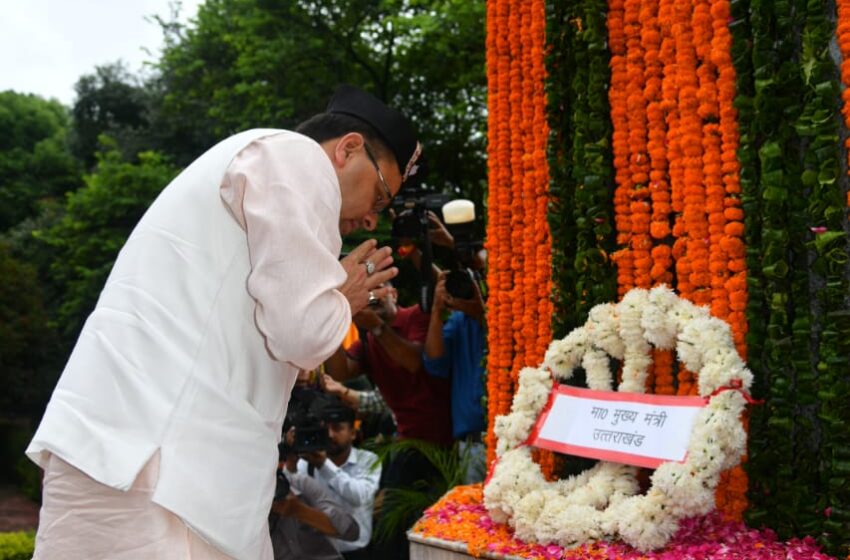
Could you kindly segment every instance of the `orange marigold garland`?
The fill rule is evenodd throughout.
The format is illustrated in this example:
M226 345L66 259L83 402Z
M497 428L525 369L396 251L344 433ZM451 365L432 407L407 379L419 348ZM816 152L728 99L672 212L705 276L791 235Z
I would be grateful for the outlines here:
M511 297L511 310L513 341L513 355L511 369L511 379L516 384L518 371L525 365L525 348L523 332L524 311L523 278L526 256L523 252L523 243L526 224L524 212L515 211L523 207L524 193L524 175L523 162L525 146L524 140L522 84L525 68L522 53L523 43L520 31L522 23L521 5L512 1L508 7L508 27L510 51L510 78L508 117L510 125L510 182L507 186L511 189L514 200L510 221L511 229L511 246L505 248L511 255L512 284Z
M628 117L628 132L630 187L631 242L629 246L633 258L635 287L647 288L651 286L650 271L652 267L651 254L651 241L649 236L651 211L647 186L649 175L649 159L647 151L647 126L646 103L644 96L644 61L645 55L641 39L641 0L625 0L624 23L626 42L626 59L628 80L626 94L626 105Z
M841 81L845 86L841 94L843 104L841 112L844 117L845 126L850 128L850 1L846 0L836 0L838 19L836 31L837 41L842 57L840 68ZM845 142L845 148L847 148L847 159L848 169L850 169L850 137ZM847 204L850 208L850 191L847 192Z
M513 354L511 292L512 285L511 256L511 214L512 195L510 170L511 134L509 97L511 91L510 74L511 44L509 34L508 15L510 4L505 1L487 3L487 65L489 118L488 125L488 161L489 181L487 246L489 258L488 290L489 294L487 319L488 325L487 393L488 397L488 451L493 449L493 421L497 415L504 414L509 410L513 387L510 373Z
M614 197L619 250L614 256L618 267L618 290L621 295L634 286L646 287L675 280L678 292L698 304L709 306L714 315L730 322L740 355L745 356L744 339L746 332L746 276L743 219L736 152L738 144L737 118L733 103L735 95L735 73L731 58L731 36L728 29L730 7L728 1L689 0L663 1L610 0L608 26L612 56L610 97L617 185ZM694 395L697 386L694 374L680 366L676 384L673 378L673 355L655 352L655 392L665 394ZM746 478L739 467L726 474L717 495L720 509L736 519L746 506Z
M670 1L658 2L651 0L644 0L641 6L641 40L645 55L645 76L644 99L646 103L647 125L647 154L649 158L649 182L648 187L651 206L650 237L655 244L650 251L651 268L649 272L651 286L663 283L672 286L672 258L670 248L666 241L670 234L670 190L668 180L668 161L665 147L667 126L665 121L663 97L663 83L665 64L662 52L663 35L659 20L662 15L669 14ZM659 394L673 394L673 357L671 352L653 350L653 365L647 377L647 389ZM667 46L669 52L669 40Z
M732 37L728 27L731 11L729 0L711 2L711 18L713 31L711 58L717 69L717 89L718 95L722 178L725 194L723 205L724 227L719 239L726 256L726 272L724 278L725 295L728 299L728 313L725 319L729 322L739 355L746 360L745 337L748 329L745 311L747 303L746 262L743 220L744 216L740 199L741 189L737 153L739 145L739 136L737 114L734 104L736 93L736 74L731 55ZM747 474L740 465L722 474L716 495L718 507L726 515L739 521L748 506L746 494L748 486ZM745 417L743 426L748 427L748 422ZM746 462L746 455L741 461Z
M530 33L527 51L530 70L527 80L530 84L528 98L535 101L531 104L530 130L529 179L530 209L534 217L526 236L531 240L527 255L533 259L533 265L529 267L526 282L526 288L529 299L527 308L534 308L534 322L527 326L528 333L526 354L531 363L540 363L552 338L551 325L552 302L551 257L552 250L548 222L548 174L546 150L549 132L546 120L546 100L544 87L546 75L544 60L546 17L544 0L534 0L523 3L529 6L529 23ZM555 454L548 451L543 451L537 456L544 475L550 479L555 476Z
M550 324L551 304L550 238L546 218L546 196L548 189L544 79L545 9L543 1L493 0L487 6L487 47L489 102L489 186L487 248L489 253L488 356L488 461L494 458L492 428L495 417L509 411L517 372L526 365L539 362L551 338ZM552 453L542 453L540 459L545 473L552 475Z
M621 297L634 285L634 259L628 247L631 240L631 212L630 208L632 183L629 162L630 153L629 143L627 96L626 92L629 79L627 70L626 53L626 40L624 24L624 0L610 0L607 20L609 43L611 54L611 85L609 89L609 101L613 128L612 137L612 146L616 188L614 194L615 222L617 233L617 244L624 248L611 255L617 267L618 283L618 292Z

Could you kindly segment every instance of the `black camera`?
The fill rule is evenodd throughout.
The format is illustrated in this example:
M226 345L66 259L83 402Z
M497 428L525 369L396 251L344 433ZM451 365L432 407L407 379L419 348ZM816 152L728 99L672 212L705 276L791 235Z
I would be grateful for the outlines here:
M453 270L448 273L446 277L446 290L453 298L466 300L471 299L475 296L475 292L473 274L471 270L467 268L461 268L463 269Z
M421 253L419 272L420 278L418 299L421 310L426 313L430 312L433 297L434 281L431 271L433 259L433 255L429 232L429 224L428 211L435 212L438 216L443 205L450 200L450 196L442 193L429 193L425 191L420 191L396 198L393 202L393 209L395 213L391 229L391 235L394 240L407 239L419 242Z
M474 204L468 200L455 200L446 204L442 209L442 217L447 228L454 240L453 266L446 278L446 290L453 298L462 299L472 299L476 293L474 284L479 281L479 277L475 271L475 262L476 254L483 245L476 233L475 210Z
M288 479L285 475L282 469L278 469L277 473L276 488L275 487L274 501L278 501L285 500L288 496L290 492L290 483Z
M294 386L290 399L283 429L283 439L279 447L279 453L282 459L291 452L296 454L327 450L330 445L327 429L323 421L322 410L331 403L333 398L320 390L310 386ZM292 427L294 437L291 443L287 442L287 434Z
M450 195L439 193L423 193L418 195L399 197L393 200L393 208L396 213L392 223L391 236L396 239L424 240L427 236L429 227L428 212L431 211L440 217L442 206L451 200Z

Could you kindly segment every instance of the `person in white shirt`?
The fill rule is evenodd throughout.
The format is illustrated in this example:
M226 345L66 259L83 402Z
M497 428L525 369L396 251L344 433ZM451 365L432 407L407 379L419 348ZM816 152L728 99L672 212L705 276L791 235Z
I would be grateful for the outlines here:
M358 539L360 529L352 514L339 501L326 486L307 475L295 472L298 459L297 454L286 452L282 462L269 521L275 560L343 560L341 554L331 539L333 538L351 541ZM291 463L290 470L285 467L285 463Z
M280 436L288 399L299 368L313 369L340 346L356 313L389 291L379 286L396 275L389 248L379 248L374 240L366 241L340 262L341 237L359 228L375 229L378 214L418 169L420 146L409 120L363 90L343 85L324 112L303 123L296 130L254 129L227 138L199 157L163 190L136 226L120 252L93 312L89 316L49 403L41 423L25 453L46 471L34 560L236 559L270 560L273 555L267 521L273 494Z
M357 430L355 426L355 412L341 402L328 404L323 410L322 416L328 431L330 445L326 451L318 451L304 454L297 464L297 472L310 475L329 488L346 510L352 513L360 529L360 535L356 541L332 540L347 560L369 559L367 548L371 539L374 502L381 476L381 466L377 455L367 450L354 447L353 444L357 437Z

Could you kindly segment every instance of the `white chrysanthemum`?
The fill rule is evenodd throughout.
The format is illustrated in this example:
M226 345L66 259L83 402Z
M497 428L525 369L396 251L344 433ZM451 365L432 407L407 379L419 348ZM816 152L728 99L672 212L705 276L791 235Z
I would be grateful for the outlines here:
M721 387L729 384L728 370L715 363L707 363L699 370L698 381L698 386L700 394L705 396L709 396L716 390Z
M667 497L666 506L672 514L678 517L687 517L704 514L714 509L714 494L719 477L719 470L709 471L705 470L694 471L691 464L665 463L660 466L652 476L653 490L661 493Z
M539 412L545 405L549 397L553 382L549 373L542 369L532 368L526 367L521 370L519 376L519 388L514 397L512 408L512 413L528 413L532 414L536 417Z
M700 438L692 437L688 450L688 461L694 471L699 472L710 470L715 471L720 471L725 455L721 442L715 438L710 436Z
M496 453L500 456L507 451L517 446L526 440L536 420L536 415L520 413L513 413L509 415L497 417L494 426L494 433L498 439Z
M641 325L642 310L648 303L648 291L639 289L635 289L627 293L617 307L619 318L619 332L625 346L622 381L618 389L623 392L645 392L645 383L649 365L651 364L650 345L644 337L644 331Z
M569 476L568 478L559 480L552 483L552 487L555 492L559 494L566 495L572 492L576 489L587 484L590 478L593 469L589 469L579 474Z
M582 361L582 366L585 370L587 386L592 389L597 390L610 391L612 388L612 377L608 355L603 351L593 348L586 353Z
M602 462L612 478L612 494L630 496L638 493L640 489L637 479L637 467L618 463L608 462Z
M615 305L609 303L594 306L589 313L589 320L596 324L594 336L592 342L595 347L602 350L615 359L622 360L625 352L625 346L619 334L619 319L616 313L617 309Z
M691 321L697 318L706 318L710 316L708 308L697 306L687 300L680 298L678 302L672 306L669 318L671 322L675 322L680 333L684 327Z
M523 497L516 506L515 511L515 526L523 526L533 527L537 519L542 512L547 498L543 490L533 490ZM534 537L533 530L531 534L532 540Z
M684 365L688 369L692 371L699 371L702 366L702 353L700 348L698 339L695 332L681 331L677 338L676 351L679 359Z
M538 527L548 535L547 541L555 542L565 547L573 547L598 540L603 537L598 521L599 513L595 508L585 505L568 504L565 500L556 499L548 501L543 513L538 520Z
M619 318L619 332L625 346L624 355L627 359L630 352L648 352L650 347L649 343L644 339L644 332L641 322L644 306L648 298L646 290L633 290L628 292L621 302L617 305L617 311Z
M668 514L665 497L661 493L650 490L646 496L637 496L624 501L618 508L620 515L618 526L618 533L624 540L639 550L644 552L663 547L674 534L678 528L678 520Z
M627 352L622 372L622 381L617 389L621 392L645 393L646 382L649 367L652 363L652 357L647 353L631 353Z
M543 364L547 368L554 374L556 378L565 380L571 377L575 368L577 367L590 344L586 330L582 327L574 330L563 339L559 341L553 341L550 345L545 354Z
M542 488L546 482L538 466L532 461L529 449L525 447L509 451L502 456L496 466L490 482L484 489L485 506L489 509L496 508L508 514L512 513L515 505L523 497L531 491Z
M658 348L664 350L674 349L678 330L676 322L667 320L669 315L675 307L679 300L675 293L666 286L662 285L654 288L649 293L649 305L644 308L641 318L641 325L645 332L646 340Z

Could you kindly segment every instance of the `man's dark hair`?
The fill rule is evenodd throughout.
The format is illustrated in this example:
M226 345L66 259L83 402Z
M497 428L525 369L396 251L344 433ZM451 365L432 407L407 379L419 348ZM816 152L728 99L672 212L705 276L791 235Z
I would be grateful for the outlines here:
M375 153L376 157L383 157L392 156L393 153L372 125L362 120L348 115L336 113L319 113L298 125L294 131L309 137L320 144L328 140L340 137L352 131L363 135L366 141Z

